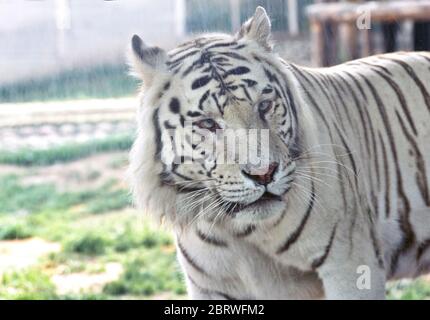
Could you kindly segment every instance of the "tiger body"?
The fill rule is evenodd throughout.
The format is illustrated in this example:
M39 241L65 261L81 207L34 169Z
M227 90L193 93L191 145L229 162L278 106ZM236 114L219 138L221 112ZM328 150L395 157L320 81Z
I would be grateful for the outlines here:
M259 8L236 36L218 35L202 37L177 48L167 55L157 48L145 47L136 40L133 46L137 66L149 87L141 97L142 108L139 113L139 133L132 151L130 171L136 200L159 218L169 221L175 230L178 258L185 273L189 296L199 299L302 299L307 298L354 299L384 299L386 280L417 276L430 270L430 197L429 188L430 150L430 53L399 53L375 56L324 69L303 68L284 61L271 53L267 39L270 23L263 9ZM270 159L277 164L271 179L260 180L267 175L248 175L248 166L217 164L217 155L208 156L203 146L193 144L192 148L202 152L205 160L188 164L174 164L165 160L163 155L164 131L168 129L183 129L188 118L198 118L203 115L216 119L220 127L268 129L270 133ZM357 283L361 270L370 270L370 285L363 288ZM283 201L260 200L266 193L280 197ZM203 120L204 126L212 130L213 121ZM271 108L259 102L269 100Z
M327 184L315 182L315 189L320 205L314 204L314 212L302 229L301 225L308 209L307 203L290 203L290 208L280 221L268 221L248 234L249 226L226 232L226 225L215 228L208 222L201 222L198 231L184 234L181 238L189 254L206 274L218 275L210 286L217 292L228 292L230 296L240 298L281 298L290 297L301 298L320 295L322 287L316 274L312 274L321 257L336 260L336 255L325 257L328 244L332 243L330 250L336 251L336 242L347 249L374 253L378 268L382 266L387 279L416 276L430 270L430 250L426 252L430 237L430 210L428 200L428 178L430 147L430 113L425 103L426 97L404 68L404 63L409 65L423 84L430 84L429 63L422 54L392 54L376 57L370 57L353 63L322 70L291 67L299 83L308 84L302 91L311 89L305 96L305 103L320 109L330 126L326 126L323 120L318 125L319 138L316 145L343 145L333 126L338 124L350 151L340 147L339 164L353 169L353 162L358 174L357 191L346 183L336 185L336 179L329 177L330 172L341 171L335 163L314 174L316 178L325 178L333 189L327 190ZM344 216L346 212L354 212L357 199L363 199L361 205L371 212L371 217ZM285 249L285 243L300 228L297 243ZM294 270L283 270L282 265L295 267L305 273L294 274ZM195 273L195 269L185 258L183 265ZM296 285L292 285L289 273L293 273L293 278L301 279ZM364 122L352 121L348 119L360 119L359 111L366 117ZM421 105L407 102L408 98L413 100L420 97ZM223 279L237 279L227 281L227 286L216 284ZM415 106L403 110L401 104L404 98L407 106ZM330 161L330 157L323 155L318 161ZM338 208L333 208L332 199L338 199ZM391 132L387 130L386 123L392 124ZM351 269L351 274L357 279L357 272ZM348 254L337 261L351 258ZM360 246L361 236L367 240ZM200 294L197 288L197 298L205 298ZM357 261L355 266L368 264ZM378 103L385 111L381 115ZM200 229L206 230L206 240ZM261 261L262 265L256 266L254 261ZM296 167L307 165L305 160ZM335 231L336 241L330 239ZM408 127L406 117L412 119ZM252 290L246 289L252 281ZM285 271L285 281L280 280ZM312 186L304 184L309 191ZM215 239L224 239L220 244ZM215 293L214 298L223 298ZM226 255L227 243L230 249ZM224 261L214 265L214 261ZM366 211L357 214L367 215ZM328 209L330 216L324 214ZM373 238L376 242L367 242ZM389 133L394 140L389 140ZM332 157L337 158L334 151Z

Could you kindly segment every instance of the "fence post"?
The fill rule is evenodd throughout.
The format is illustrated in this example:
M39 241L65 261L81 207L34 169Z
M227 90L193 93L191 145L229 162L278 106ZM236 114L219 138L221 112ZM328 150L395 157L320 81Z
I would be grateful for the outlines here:
M326 59L325 55L324 46L324 38L323 27L322 23L318 21L315 19L311 18L310 21L311 36L312 46L312 64L315 66L323 66Z
M230 9L231 23L232 32L238 32L240 28L241 24L240 17L240 0L231 0L229 1L230 5Z
M175 1L176 5L175 12L176 35L181 38L185 36L186 32L186 4L185 0L177 0Z
M66 34L71 28L71 11L70 4L69 0L55 0L55 15L57 31L57 54L61 57L65 56L66 50Z
M299 34L299 16L298 5L297 0L288 0L288 10L287 8L288 14L288 30L290 35L294 35L294 36Z

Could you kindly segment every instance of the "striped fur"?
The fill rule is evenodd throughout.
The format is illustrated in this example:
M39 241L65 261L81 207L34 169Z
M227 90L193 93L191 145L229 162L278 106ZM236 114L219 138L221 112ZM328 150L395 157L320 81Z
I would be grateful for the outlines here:
M144 81L138 118L139 132L130 157L130 175L136 202L159 220L171 223L176 235L179 260L185 273L190 297L204 299L293 299L325 297L331 299L379 299L385 296L385 282L389 279L412 277L430 271L430 56L428 52L379 55L324 69L303 68L284 61L271 51L269 20L263 8L258 8L254 16L246 22L235 36L220 34L204 36L190 41L168 53L148 47L133 37L133 59L136 71ZM270 159L279 163L271 182L265 187L257 185L243 174L241 164L220 164L216 154L211 154L204 143L194 145L188 135L183 143L202 154L202 160L179 164L164 160L165 132L172 129L183 131L187 122L197 123L208 118L219 128L270 129ZM358 270L363 264L371 270L370 289L357 288ZM283 200L259 201L265 191L278 196ZM271 101L269 113L254 107L266 99ZM185 154L175 154L178 159L186 160ZM197 129L194 134L208 134Z

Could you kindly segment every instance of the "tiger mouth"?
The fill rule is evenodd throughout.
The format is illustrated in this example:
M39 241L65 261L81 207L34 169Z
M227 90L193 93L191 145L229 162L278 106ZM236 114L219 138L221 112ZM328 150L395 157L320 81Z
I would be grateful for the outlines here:
M253 202L248 204L240 204L236 202L229 202L227 212L230 214L235 214L247 208L250 208L259 206L263 206L271 202L276 201L283 201L282 197L266 191L260 198Z

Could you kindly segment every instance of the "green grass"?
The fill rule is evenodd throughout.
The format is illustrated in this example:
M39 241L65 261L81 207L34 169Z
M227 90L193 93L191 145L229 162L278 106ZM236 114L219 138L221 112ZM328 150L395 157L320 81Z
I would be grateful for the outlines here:
M419 279L414 281L399 281L390 285L389 283L387 297L388 299L403 300L430 300L430 284L422 280Z
M21 166L44 166L59 163L69 162L96 154L105 152L114 151L129 150L133 142L133 138L132 135L119 135L117 136L95 140L84 143L73 143L57 146L50 149L24 149L16 151L0 151L0 163Z
M60 217L60 219L53 219L58 215L63 214L76 206L81 207L78 211L84 214L99 214L116 210L120 210L130 206L131 202L130 196L127 190L116 187L116 181L111 181L95 189L83 190L68 192L62 192L58 191L55 185L48 183L44 184L24 185L20 182L20 177L14 175L0 176L0 217L3 215L8 224L2 224L0 219L0 239L13 238L24 238L35 233L29 230L32 230L43 225L47 222L54 226L56 222L64 222L65 217ZM21 214L28 225L22 225L18 217L11 216L12 213ZM57 231L51 234L57 234Z
M102 293L103 294L95 293L84 293L80 294L70 294L59 296L58 299L65 300L108 300L110 297Z
M61 243L63 249L40 260L34 267L8 272L0 281L0 299L99 299L138 298L148 298L161 293L174 297L184 296L185 288L176 258L172 238L169 234L154 227L145 219L131 210L117 211L130 204L127 190L121 189L116 181L112 180L95 189L70 192L59 192L53 184L40 184L28 185L21 182L22 177L16 175L0 176L0 231L1 239L14 239L32 236ZM117 281L106 284L102 292L83 292L76 294L58 295L50 279L53 270L61 269L63 274L78 273L96 274L104 271L105 263L118 262L124 266L124 272ZM111 200L103 204L103 198Z
M106 190L103 196L96 197L88 203L87 210L90 213L96 214L101 213L119 210L126 207L130 205L131 201L128 190L116 189L118 190Z
M168 246L172 245L172 239L168 234L155 230L147 225L145 225L137 231L131 223L126 223L123 229L116 233L114 241L114 250L118 252L125 252L137 248L141 248L143 247L149 249L156 247Z
M19 102L40 101L73 99L100 98L107 98L131 95L135 92L138 85L137 81L128 75L127 67L124 65L105 65L84 69L76 69L63 72L55 76L51 76L36 80L30 80L0 87L0 102Z
M93 222L87 225L82 223L70 230L71 236L65 235L63 238L64 248L66 253L75 253L90 256L95 256L105 254L112 257L125 254L130 251L132 253L141 250L148 250L164 248L171 248L173 244L172 238L169 234L156 230L147 223L136 221L137 217L123 216L125 217L108 217L104 219L100 217L104 222L97 224L97 228L94 228Z
M31 237L33 234L30 229L28 225L21 222L15 222L17 223L13 223L5 225L0 225L0 240L8 240L25 239Z
M3 274L0 280L0 297L7 299L32 300L39 300L56 299L55 287L48 276L44 273L39 268L35 267L36 268L30 268L18 271L7 272Z
M109 239L105 236L99 233L91 232L76 237L72 240L70 240L66 243L65 248L66 252L72 252L92 256L104 254L106 252L106 248L109 244Z
M56 293L56 289L48 274L38 267L32 267L17 271L6 272L0 279L0 299L27 300L96 300L105 300L110 298L106 294L100 293L88 293L60 295Z
M27 213L31 213L45 211L62 211L75 205L88 202L102 196L104 196L93 190L87 190L71 192L58 192L53 184L22 185L18 176L14 175L0 176L0 213L13 213L25 211Z
M175 251L171 235L153 226L142 216L130 209L130 197L128 189L117 177L127 164L127 155L125 151L131 147L132 136L124 136L95 141L78 145L66 145L52 148L48 150L22 150L14 152L0 151L0 162L21 168L7 167L5 171L17 173L0 176L0 240L11 240L35 237L61 244L61 250L43 257L30 268L9 271L0 277L0 299L90 299L149 298L160 294L172 298L184 296L185 287L175 255ZM106 284L101 292L90 289L74 294L59 295L51 279L52 274L63 274L83 273L91 275L107 271L106 265L113 262L123 265L123 273L117 281ZM125 150L101 161L99 166L85 169L84 165L60 165L66 162L75 161L105 151ZM61 169L53 171L51 182L44 182L42 175L50 169L39 167L58 163ZM78 182L82 182L82 187L70 188Z
M149 296L161 292L172 292L176 294L185 294L185 287L175 257L172 253L166 253L158 249L143 250L140 257L130 260L125 263L125 270L120 279L105 285L103 293L116 296L121 295L126 295Z

